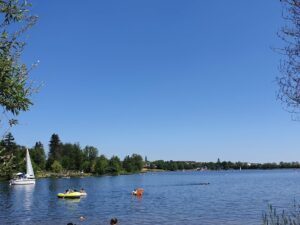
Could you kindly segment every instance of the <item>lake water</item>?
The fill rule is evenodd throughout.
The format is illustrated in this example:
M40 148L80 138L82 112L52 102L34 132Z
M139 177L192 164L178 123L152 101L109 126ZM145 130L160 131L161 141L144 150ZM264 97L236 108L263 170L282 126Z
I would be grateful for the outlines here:
M0 224L58 224L66 224L70 222L78 224L109 224L110 218L117 217L122 225L162 224L166 225L183 224L209 225L223 224L221 225L261 224L262 213L270 203L280 208L287 208L292 205L294 199L300 200L300 170L245 171L174 172L141 174L124 176L78 178L64 179L38 179L35 185L27 186L9 186L7 182L0 182ZM66 200L57 198L56 194L70 188L82 188L86 189L88 196L79 200ZM143 198L138 198L131 195L131 191L138 186L144 188L145 192ZM78 217L83 216L87 219L81 222ZM199 185L206 182L210 185Z

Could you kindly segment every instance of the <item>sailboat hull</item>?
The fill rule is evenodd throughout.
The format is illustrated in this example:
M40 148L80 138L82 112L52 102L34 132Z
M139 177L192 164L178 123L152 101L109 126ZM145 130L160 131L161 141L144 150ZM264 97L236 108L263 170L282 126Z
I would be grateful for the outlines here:
M26 185L35 184L35 179L14 179L10 181L10 185Z

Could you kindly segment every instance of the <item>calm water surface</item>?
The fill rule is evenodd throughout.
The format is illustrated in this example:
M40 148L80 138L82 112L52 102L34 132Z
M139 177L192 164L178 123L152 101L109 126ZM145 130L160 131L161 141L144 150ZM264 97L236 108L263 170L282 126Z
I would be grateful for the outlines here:
M108 224L110 217L117 217L122 225L162 224L166 225L183 224L209 225L216 224L232 225L249 224L261 224L261 216L269 202L280 208L287 208L292 204L294 199L300 200L300 170L275 170L271 171L254 171L186 172L152 173L126 176L106 177L97 177L62 179L39 179L34 186L9 186L7 182L0 182L0 224L66 224L70 221L77 224ZM88 193L87 197L77 200L65 200L56 198L56 194L68 188L81 188L85 188ZM145 189L144 197L140 199L130 195L131 191L138 186ZM80 215L86 217L85 221L79 222ZM203 182L209 182L209 185L198 185Z

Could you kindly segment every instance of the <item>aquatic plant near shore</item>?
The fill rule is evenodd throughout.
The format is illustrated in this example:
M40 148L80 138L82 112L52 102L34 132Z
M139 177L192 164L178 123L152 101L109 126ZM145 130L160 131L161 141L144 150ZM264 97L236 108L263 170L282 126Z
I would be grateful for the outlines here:
M295 202L297 201L294 201L294 203L290 210L288 211L282 210L281 214L277 212L276 208L275 208L271 205L269 205L269 207L268 212L263 213L263 225L300 225L300 205Z

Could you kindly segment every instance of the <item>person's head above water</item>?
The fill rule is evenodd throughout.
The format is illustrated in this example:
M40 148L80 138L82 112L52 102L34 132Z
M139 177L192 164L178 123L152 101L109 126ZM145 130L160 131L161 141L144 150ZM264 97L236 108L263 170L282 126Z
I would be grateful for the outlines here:
M110 222L110 225L116 225L118 222L117 218L112 218Z

